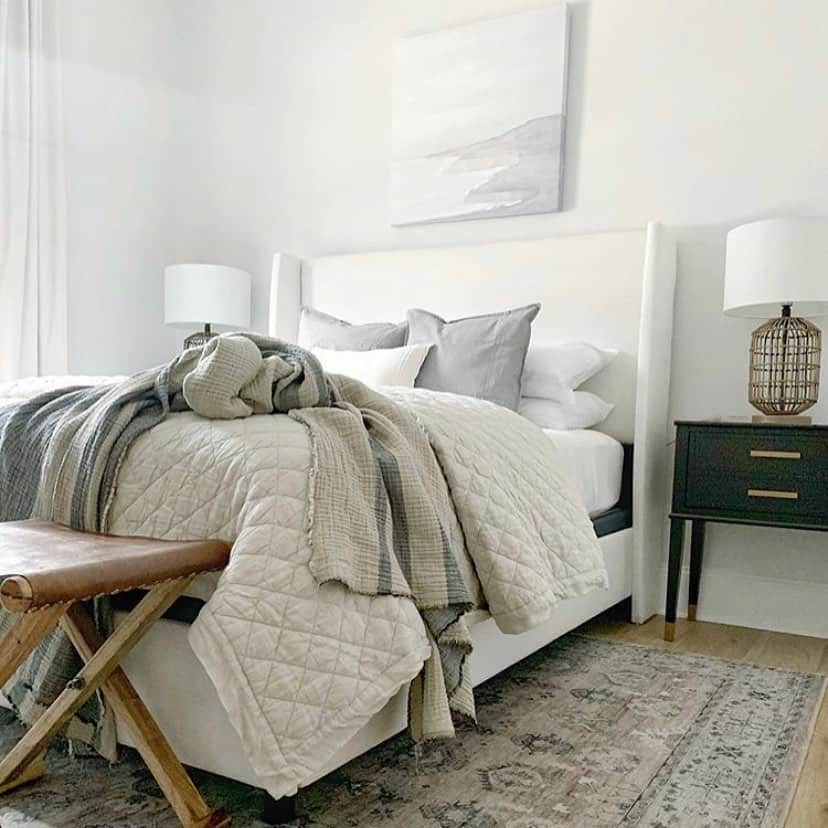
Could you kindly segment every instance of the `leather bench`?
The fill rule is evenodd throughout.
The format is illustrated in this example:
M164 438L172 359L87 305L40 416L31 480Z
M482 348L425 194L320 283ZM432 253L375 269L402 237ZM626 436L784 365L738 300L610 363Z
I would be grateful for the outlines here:
M198 573L224 569L229 558L229 545L220 541L164 541L83 533L43 521L0 522L0 606L16 615L13 626L0 642L0 687L4 686L45 637L60 625L84 662L83 668L0 764L0 794L37 779L45 773L44 751L82 706L99 688L123 725L129 729L136 747L185 828L221 828L231 824L223 809L209 809L119 664L132 648L180 596ZM103 640L83 602L93 598L142 588L148 591L108 639Z

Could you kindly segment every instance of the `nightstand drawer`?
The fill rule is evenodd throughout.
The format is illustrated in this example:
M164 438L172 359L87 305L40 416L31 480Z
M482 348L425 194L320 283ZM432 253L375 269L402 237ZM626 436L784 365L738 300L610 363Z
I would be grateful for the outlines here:
M691 429L688 436L687 467L685 502L689 509L722 509L745 513L814 516L826 516L828 512L828 442L818 437L799 433L780 434L778 428L772 433L758 428L746 433L715 429Z

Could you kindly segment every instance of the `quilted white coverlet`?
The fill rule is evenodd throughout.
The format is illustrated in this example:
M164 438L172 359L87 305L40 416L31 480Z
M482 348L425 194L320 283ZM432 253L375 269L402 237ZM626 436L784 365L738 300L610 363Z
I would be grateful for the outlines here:
M52 390L69 386L99 385L116 381L126 377L110 376L100 376L69 375L65 376L51 376L27 378L10 382L0 383L0 404L22 399L30 399L39 394Z
M308 568L311 552L307 535L307 502L312 458L308 434L301 424L281 414L218 422L189 413L173 415L137 440L124 461L110 517L111 532L174 539L217 537L233 542L232 559L190 633L191 645L212 679L263 785L275 797L292 794L402 686L416 676L431 650L415 606L407 598L356 596L335 582L319 587ZM503 631L519 633L547 619L558 601L607 584L603 561L588 516L558 462L554 447L538 428L512 412L485 402L429 391L388 389L388 394L417 413L430 438L447 479L473 568L491 614ZM19 382L8 396L29 397L32 391Z
M387 394L414 412L424 426L443 469L490 614L504 633L521 633L548 620L558 602L608 584L603 559L589 516L553 445L533 423L501 406L464 396L419 390L386 389Z

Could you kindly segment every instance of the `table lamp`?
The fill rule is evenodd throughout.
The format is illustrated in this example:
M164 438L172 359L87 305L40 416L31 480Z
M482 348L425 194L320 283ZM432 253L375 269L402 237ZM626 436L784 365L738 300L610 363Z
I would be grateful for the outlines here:
M764 322L752 334L750 353L749 402L762 413L753 417L753 422L771 422L775 424L801 424L810 422L810 417L801 414L817 402L820 376L821 336L819 328L803 317L828 314L828 218L796 218L763 220L739 226L728 233L724 291L724 312L733 316L767 318L781 308L781 315Z
M218 265L196 264L177 264L165 267L165 324L177 327L203 327L203 332L194 333L185 338L184 349L203 345L215 335L211 326L218 325L232 329L248 327L250 323L251 275L237 268Z

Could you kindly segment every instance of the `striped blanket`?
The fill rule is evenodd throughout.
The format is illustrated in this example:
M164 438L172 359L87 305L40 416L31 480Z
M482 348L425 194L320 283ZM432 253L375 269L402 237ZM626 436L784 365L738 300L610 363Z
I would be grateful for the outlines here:
M308 520L312 551L311 570L320 584L334 579L363 594L405 596L416 602L432 641L433 655L412 690L412 732L420 739L453 734L450 710L474 716L471 687L465 666L472 642L462 617L472 604L448 532L453 509L446 482L426 436L415 417L385 397L348 378L326 375L313 355L286 342L248 334L235 334L215 338L202 348L188 350L169 364L111 385L58 389L0 411L0 520L46 518L85 531L105 531L121 462L136 438L162 421L171 412L189 410L208 418L234 418L285 412L308 427L314 451L313 487ZM58 630L45 642L2 691L25 723L33 722L50 704L79 666L69 643ZM88 703L66 733L113 758L115 751L114 728L100 697ZM106 602L98 603L98 623L107 626ZM0 610L0 635L11 619Z

